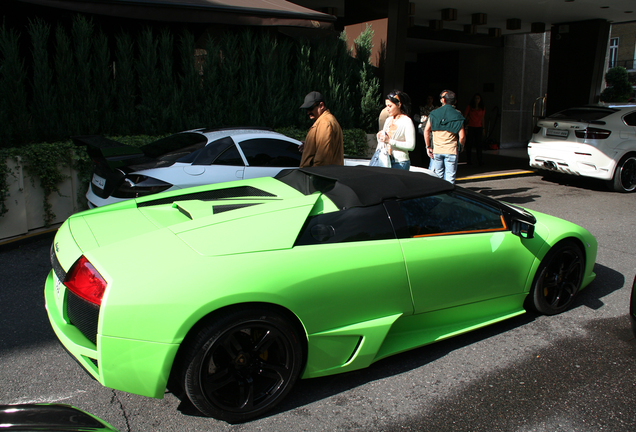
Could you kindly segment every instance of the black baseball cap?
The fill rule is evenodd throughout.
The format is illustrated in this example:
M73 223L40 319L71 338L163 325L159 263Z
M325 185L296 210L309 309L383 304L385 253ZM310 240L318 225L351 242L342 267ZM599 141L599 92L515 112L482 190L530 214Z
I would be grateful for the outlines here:
M304 102L300 107L300 109L308 109L313 107L316 103L320 102L324 102L324 99L321 93L316 91L313 91L306 95Z

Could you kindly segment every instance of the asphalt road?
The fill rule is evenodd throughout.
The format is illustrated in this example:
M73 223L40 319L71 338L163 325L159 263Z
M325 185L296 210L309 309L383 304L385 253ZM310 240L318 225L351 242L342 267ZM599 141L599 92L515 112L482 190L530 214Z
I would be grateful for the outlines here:
M50 268L48 253L51 239L41 239L0 253L0 404L55 402L71 404L99 416L122 431L496 431L636 431L636 346L627 316L629 291L636 269L636 196L607 192L601 184L578 179L567 181L547 181L539 175L467 182L461 185L491 196L575 222L591 231L599 241L595 281L580 294L573 308L554 318L527 314L469 334L385 359L366 369L343 375L300 381L281 405L266 417L239 426L199 416L193 408L168 394L160 401L105 388L90 378L64 351L49 326L43 303L43 282Z

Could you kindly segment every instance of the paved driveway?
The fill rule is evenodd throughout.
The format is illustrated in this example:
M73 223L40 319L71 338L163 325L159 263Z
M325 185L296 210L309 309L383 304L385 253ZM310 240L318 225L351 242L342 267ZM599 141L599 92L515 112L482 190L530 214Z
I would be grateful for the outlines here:
M573 308L554 318L527 314L481 330L383 360L364 370L337 376L301 381L278 408L267 417L242 425L232 425L199 416L193 408L169 394L162 400L150 399L104 388L82 371L56 341L45 314L42 293L44 279L49 269L48 254L50 239L43 239L0 253L0 404L32 402L66 402L97 415L123 431L514 431L636 431L636 346L627 316L629 288L636 272L636 196L607 192L601 184L575 179L544 181L539 175L463 182L463 186L497 198L567 219L588 228L600 242L596 268L597 278L581 295Z

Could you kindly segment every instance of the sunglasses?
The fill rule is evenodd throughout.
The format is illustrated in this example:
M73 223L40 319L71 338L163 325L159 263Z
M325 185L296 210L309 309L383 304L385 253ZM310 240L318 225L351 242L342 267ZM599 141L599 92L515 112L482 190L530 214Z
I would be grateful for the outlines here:
M392 102L397 105L401 105L401 101L398 95L393 93L392 93L388 95L388 99Z

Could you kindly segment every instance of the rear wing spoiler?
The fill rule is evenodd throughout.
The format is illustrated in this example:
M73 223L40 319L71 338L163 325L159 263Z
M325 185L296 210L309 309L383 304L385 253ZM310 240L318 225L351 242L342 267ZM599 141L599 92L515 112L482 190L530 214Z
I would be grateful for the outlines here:
M76 136L70 137L76 146L86 146L89 157L97 164L106 164L111 169L116 169L120 167L149 160L141 149L118 142L101 136L93 135L86 135L82 136Z

